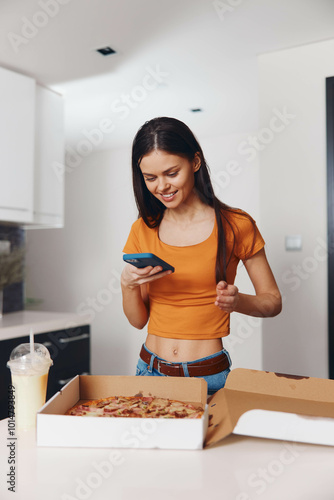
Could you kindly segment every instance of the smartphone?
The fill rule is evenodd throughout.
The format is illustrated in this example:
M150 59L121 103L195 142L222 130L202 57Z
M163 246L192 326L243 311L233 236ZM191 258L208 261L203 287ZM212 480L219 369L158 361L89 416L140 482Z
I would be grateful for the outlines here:
M155 255L151 253L140 253L136 254L123 254L123 260L139 268L143 268L149 266L161 266L163 271L170 270L173 272L175 271L174 267L169 264Z

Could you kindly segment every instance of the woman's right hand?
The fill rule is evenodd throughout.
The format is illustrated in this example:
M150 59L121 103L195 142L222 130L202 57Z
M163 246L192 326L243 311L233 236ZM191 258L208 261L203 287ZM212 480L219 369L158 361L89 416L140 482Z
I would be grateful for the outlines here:
M162 272L162 267L160 266L151 267L153 266L148 266L144 268L137 268L131 264L126 264L121 274L121 285L127 288L132 289L139 286L156 280L168 275L173 271L169 270Z

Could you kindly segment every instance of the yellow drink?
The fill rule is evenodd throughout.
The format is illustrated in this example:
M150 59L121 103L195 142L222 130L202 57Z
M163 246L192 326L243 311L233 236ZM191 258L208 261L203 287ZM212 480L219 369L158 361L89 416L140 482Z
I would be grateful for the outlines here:
M17 429L26 429L35 426L36 422L36 412L42 407L45 402L48 377L48 372L41 375L16 375L12 374L12 384L15 388L15 421Z
M40 344L33 344L33 349L31 344L21 344L12 351L9 362L7 364L11 371L12 384L14 388L15 421L17 430L22 430L27 429L36 425L36 412L45 404L49 368L53 362L50 357L50 353L44 345Z

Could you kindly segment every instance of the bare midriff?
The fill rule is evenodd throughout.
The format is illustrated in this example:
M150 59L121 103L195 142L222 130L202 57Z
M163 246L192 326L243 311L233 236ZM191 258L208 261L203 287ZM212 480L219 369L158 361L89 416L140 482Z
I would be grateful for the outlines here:
M160 357L171 362L184 362L191 361L212 355L219 351L223 348L222 338L212 339L194 340L172 339L149 334L148 335L145 343L148 349Z

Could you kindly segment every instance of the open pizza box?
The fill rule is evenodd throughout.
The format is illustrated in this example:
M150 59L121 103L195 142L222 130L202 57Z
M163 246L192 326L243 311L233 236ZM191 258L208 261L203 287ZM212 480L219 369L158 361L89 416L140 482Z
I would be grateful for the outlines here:
M53 396L37 413L37 444L41 446L88 447L139 448L185 449L199 449L203 447L203 443L208 425L207 390L207 384L204 379L171 377L157 377L81 375L71 380L62 390ZM131 417L105 418L74 416L65 415L66 411L77 403L89 400L105 398L112 396L136 396L134 395L151 396L172 399L194 404L206 410L201 418L189 419L141 418Z
M207 384L203 379L191 378L116 376L77 376L43 406L37 414L37 444L41 446L137 448L184 449L201 449L216 443L232 433L256 437L285 440L334 446L334 380L285 375L277 373L237 368L230 372L224 389L219 390L207 403ZM103 398L113 395L132 396L137 394L157 396L193 403L206 409L203 418L197 419L96 418L66 416L65 411L80 401Z

